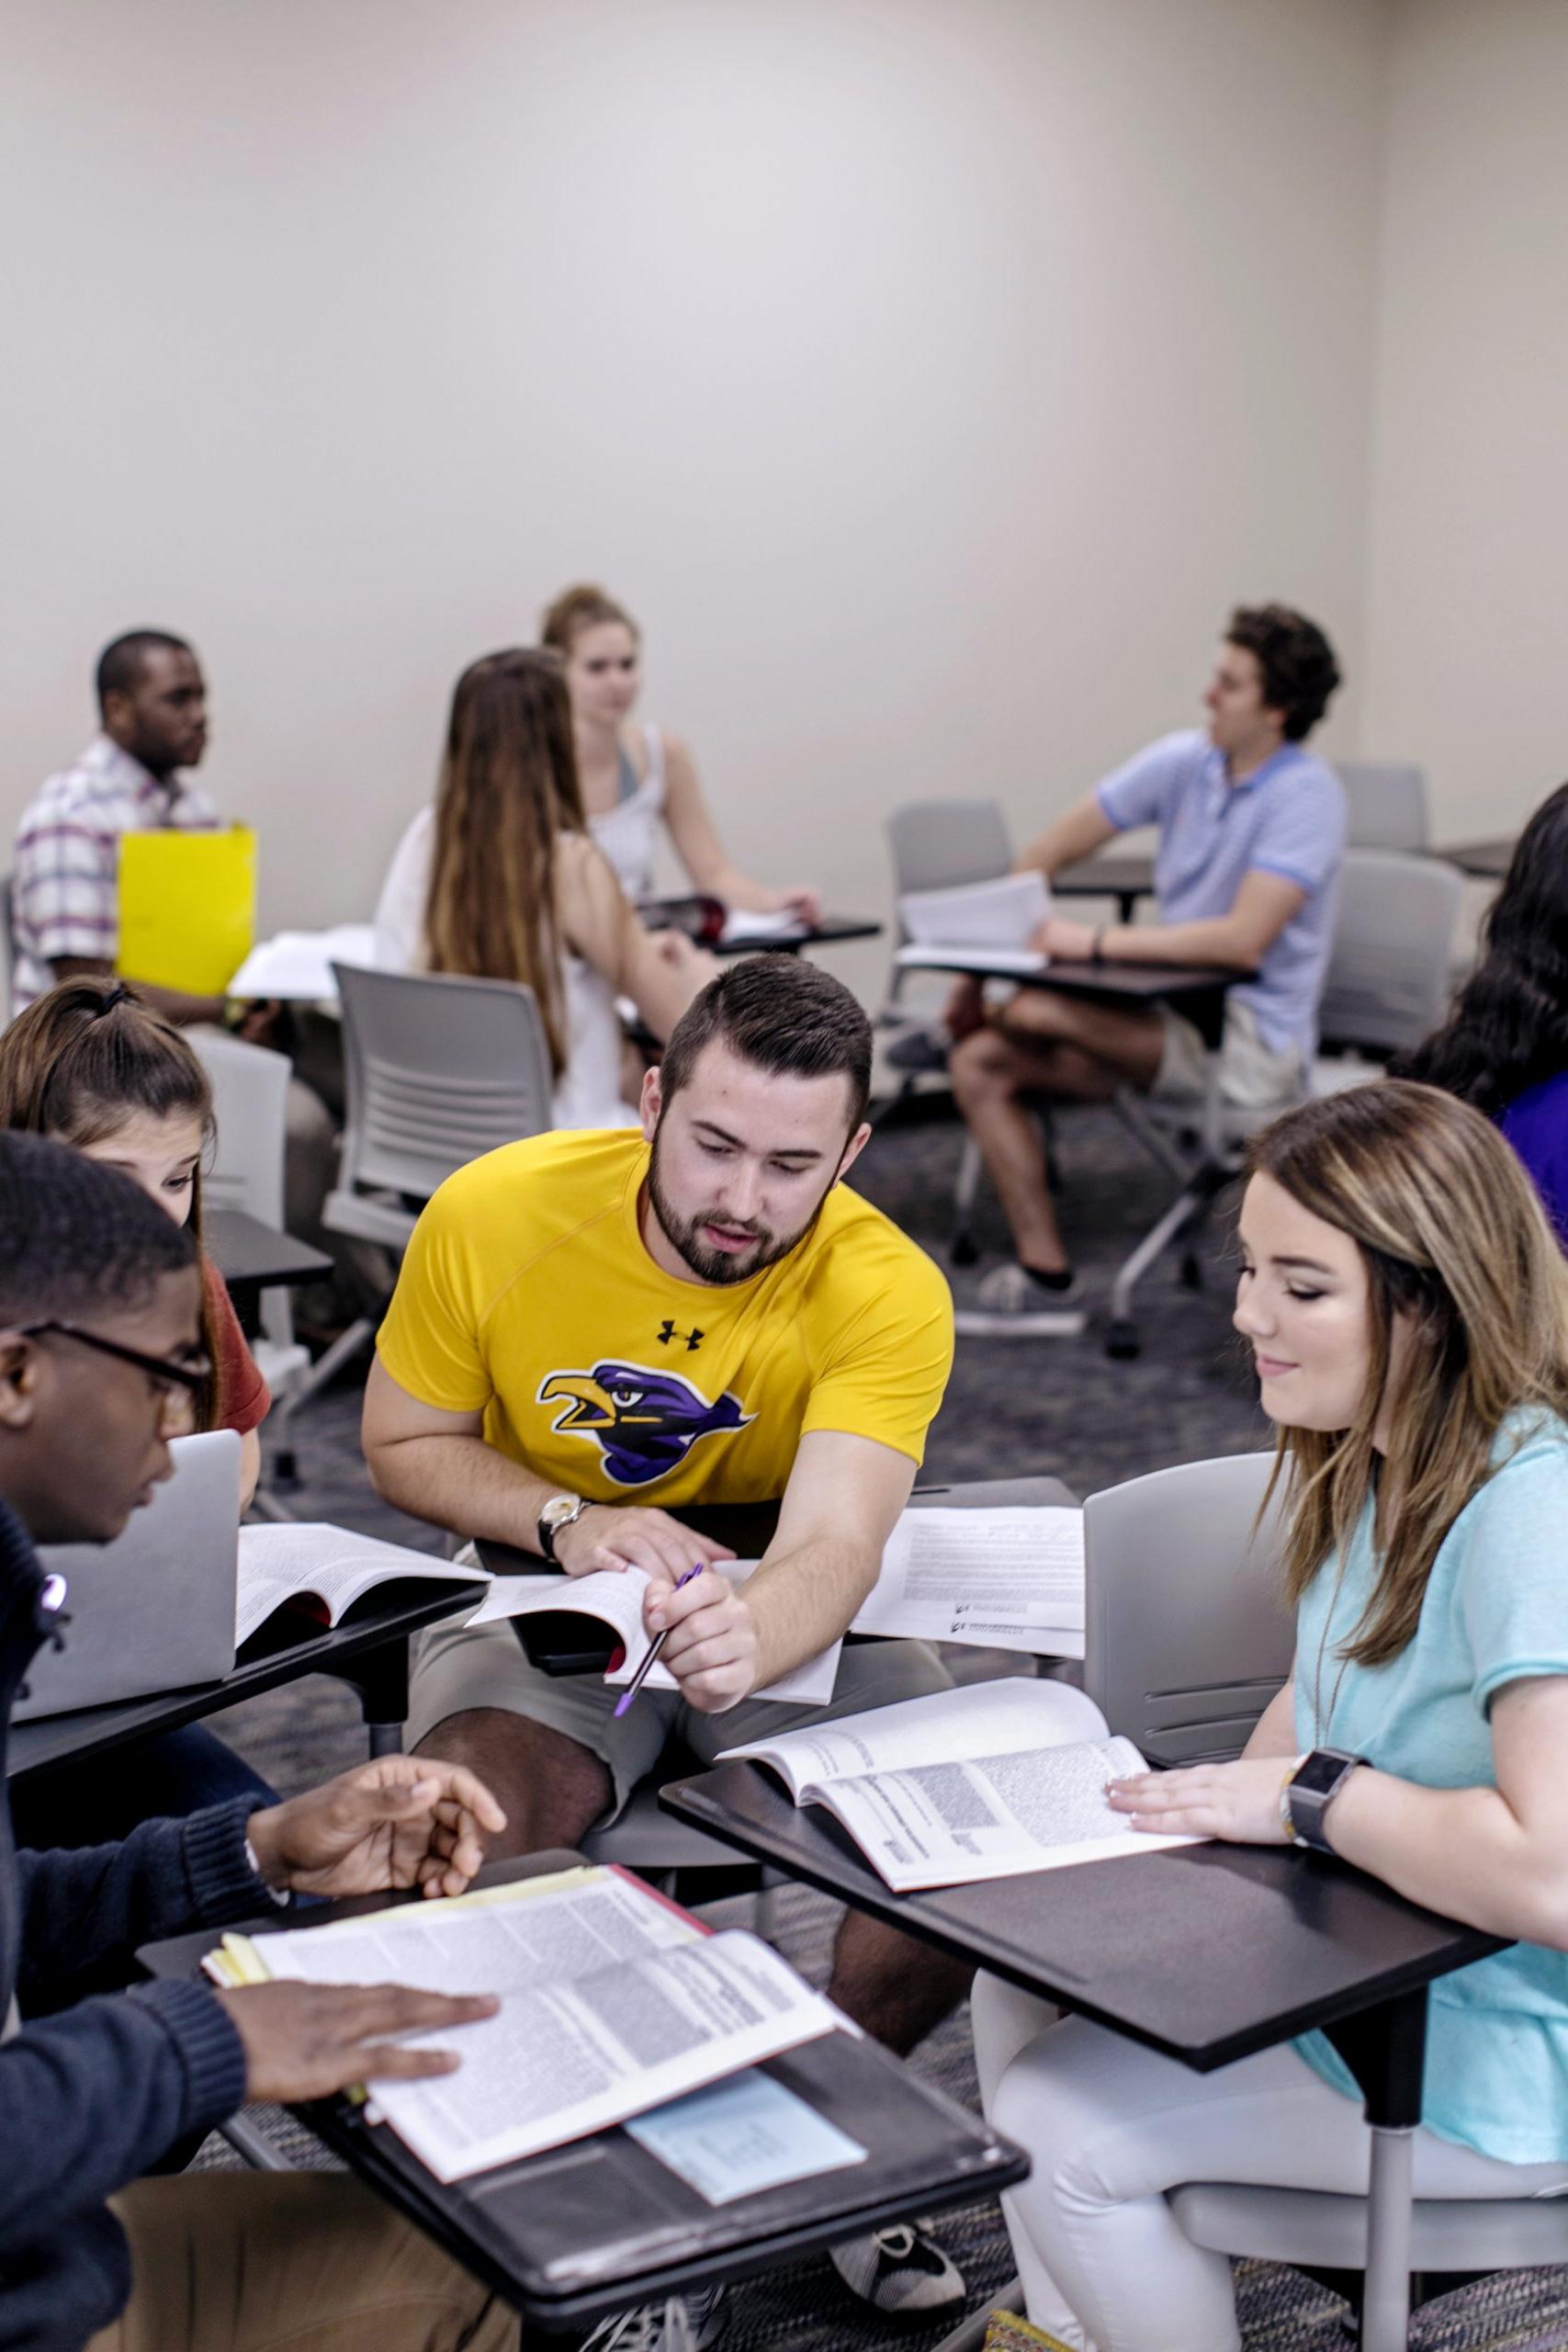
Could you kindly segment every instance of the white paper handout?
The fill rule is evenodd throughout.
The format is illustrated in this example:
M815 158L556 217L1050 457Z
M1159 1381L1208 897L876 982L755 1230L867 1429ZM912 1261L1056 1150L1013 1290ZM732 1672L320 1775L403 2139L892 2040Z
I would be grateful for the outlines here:
M215 1974L232 1952L243 1953L250 1970L229 1982L284 1977L325 1984L398 1983L451 1993L494 1993L502 2005L491 2019L403 2038L457 2051L463 2064L451 2075L373 2086L373 2107L441 2181L451 2181L611 2125L836 2029L836 2012L765 1945L740 1929L712 1936L650 1891L619 1871L585 1870L310 1928L227 1940Z
M605 1682L618 1686L630 1680L649 1644L642 1620L643 1600L651 1580L642 1569L630 1566L623 1570L600 1570L575 1578L547 1574L494 1577L482 1603L467 1622L480 1624L528 1614L573 1611L598 1619L615 1632L626 1653L620 1666L605 1674ZM803 1704L827 1705L834 1694L841 1642L835 1642L818 1656L750 1694L753 1698ZM659 1659L645 1677L644 1689L671 1690L679 1688L674 1675ZM754 1561L724 1561L712 1564L733 1582L743 1584L760 1564Z
M279 1606L296 1596L309 1596L321 1601L329 1623L335 1626L351 1605L376 1586L400 1578L419 1577L466 1585L486 1581L486 1571L472 1566L457 1566L443 1559L324 1523L295 1522L244 1525L239 1531L236 1600L236 1645L243 1644Z
M965 1883L1201 1842L1188 1838L1131 1831L1106 1801L1106 1781L1147 1769L1133 1742L1107 1736L1100 1710L1084 1694L1058 1682L1011 1679L945 1690L727 1750L716 1760L751 1759L778 1770L798 1804L819 1803L835 1815L895 1892Z
M805 939L808 928L794 910L787 909L764 911L728 908L720 937L722 945L738 945L751 942Z
M1085 1609L1083 1514L1077 1508L1009 1506L980 1510L935 1507L903 1512L884 1551L878 1580L851 1624L856 1633L927 1639L1079 1658L1083 1656Z
M339 995L332 964L375 967L377 960L375 926L368 923L347 923L317 933L282 932L254 946L229 984L225 994L235 1000L272 999L333 1003Z

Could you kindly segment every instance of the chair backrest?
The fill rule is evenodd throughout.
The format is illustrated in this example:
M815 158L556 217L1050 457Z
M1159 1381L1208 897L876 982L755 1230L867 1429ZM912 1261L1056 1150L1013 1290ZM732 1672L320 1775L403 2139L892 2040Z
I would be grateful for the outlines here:
M1003 809L995 799L917 801L901 807L891 813L886 824L894 869L895 895L987 881L1009 873L1012 860L1010 837Z
M216 1135L213 1151L202 1172L203 1199L207 1205L243 1210L276 1230L283 1227L287 1098L291 1065L283 1054L213 1032L197 1029L188 1039L208 1074L212 1091Z
M423 1202L457 1169L490 1150L541 1131L552 1124L552 1080L547 1048L533 990L521 984L454 976L394 973L335 965L344 1023L346 1105L341 1182L344 1188L395 1192Z
M1325 1044L1363 1047L1384 1056L1420 1042L1445 1016L1450 990L1452 940L1464 887L1461 873L1442 860L1393 852L1353 850L1347 853L1341 871L1336 930L1319 1015L1319 1031Z
M1335 765L1347 797L1348 820L1348 842L1352 847L1424 853L1428 843L1427 789L1424 770L1409 763L1337 762Z
M1253 1533L1275 1456L1270 1452L1203 1461L1156 1472L1090 1497L1085 1507L1087 1601L1084 1688L1100 1707L1111 1730L1132 1738L1152 1762L1168 1765L1235 1756L1291 1669L1294 1635L1279 1581L1279 1498Z

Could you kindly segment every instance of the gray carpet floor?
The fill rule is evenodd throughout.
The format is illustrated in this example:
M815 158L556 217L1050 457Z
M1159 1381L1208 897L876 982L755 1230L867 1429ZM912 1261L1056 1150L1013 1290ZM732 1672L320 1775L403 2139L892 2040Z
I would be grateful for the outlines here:
M1202 1288L1187 1290L1168 1260L1148 1276L1137 1304L1144 1353L1133 1363L1106 1358L1099 1317L1077 1340L961 1340L947 1397L931 1440L924 1476L932 1482L1032 1474L1056 1475L1081 1495L1174 1462L1256 1448L1269 1438L1230 1320L1234 1201L1223 1203L1202 1243ZM1169 1181L1144 1158L1111 1113L1086 1109L1060 1120L1057 1139L1068 1240L1101 1306L1114 1268L1166 1204ZM933 2335L894 2335L852 2301L821 2258L793 2265L735 2290L725 2343L736 2352L861 2352L893 2342L927 2347ZM318 1679L265 1696L212 1721L283 1792L361 1761L365 1747L355 1701L343 1686ZM1568 2344L1568 2269L1504 2274L1445 2298L1419 2313L1411 2340L1423 2352L1547 2352ZM942 1105L880 1127L857 1170L857 1185L941 1260L945 1250L960 1133ZM358 1385L350 1378L311 1408L300 1427L301 1488L288 1499L296 1512L438 1550L442 1537L404 1519L372 1496L357 1450ZM1275 2265L1243 2265L1237 2279L1247 2352L1335 2352L1347 2344L1341 2303L1298 2273ZM988 2300L1012 2268L998 2208L989 2202L942 2217L937 2233L965 2273L975 2307ZM837 1914L824 1897L789 1888L776 1905L777 1941L807 1975L822 1980ZM973 2104L976 2096L965 2011L958 2013L916 2053L918 2071ZM993 1205L983 1201L976 1230L990 1264L1006 1238ZM960 1304L985 1266L953 1275ZM281 2118L272 2120L305 2161L310 2151ZM210 2143L204 2162L231 2160Z

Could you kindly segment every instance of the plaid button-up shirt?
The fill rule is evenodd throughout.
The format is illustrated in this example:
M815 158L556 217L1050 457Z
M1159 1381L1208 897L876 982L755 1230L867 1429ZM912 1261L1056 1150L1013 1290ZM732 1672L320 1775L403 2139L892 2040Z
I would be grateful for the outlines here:
M73 956L115 962L118 946L118 875L119 837L130 831L213 829L221 821L215 806L201 790L173 778L162 783L106 735L98 734L72 766L49 778L24 815L17 839L11 883L14 952L13 1004L18 1012L54 985L51 961Z

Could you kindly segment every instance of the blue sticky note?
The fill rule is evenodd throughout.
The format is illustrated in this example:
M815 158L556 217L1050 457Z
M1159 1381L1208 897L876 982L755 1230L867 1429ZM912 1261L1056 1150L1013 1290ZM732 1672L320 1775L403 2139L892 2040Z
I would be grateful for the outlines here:
M759 2069L744 2070L720 2084L671 2101L626 2122L626 2131L712 2204L722 2205L771 2188L863 2162L867 2152L795 2094Z

